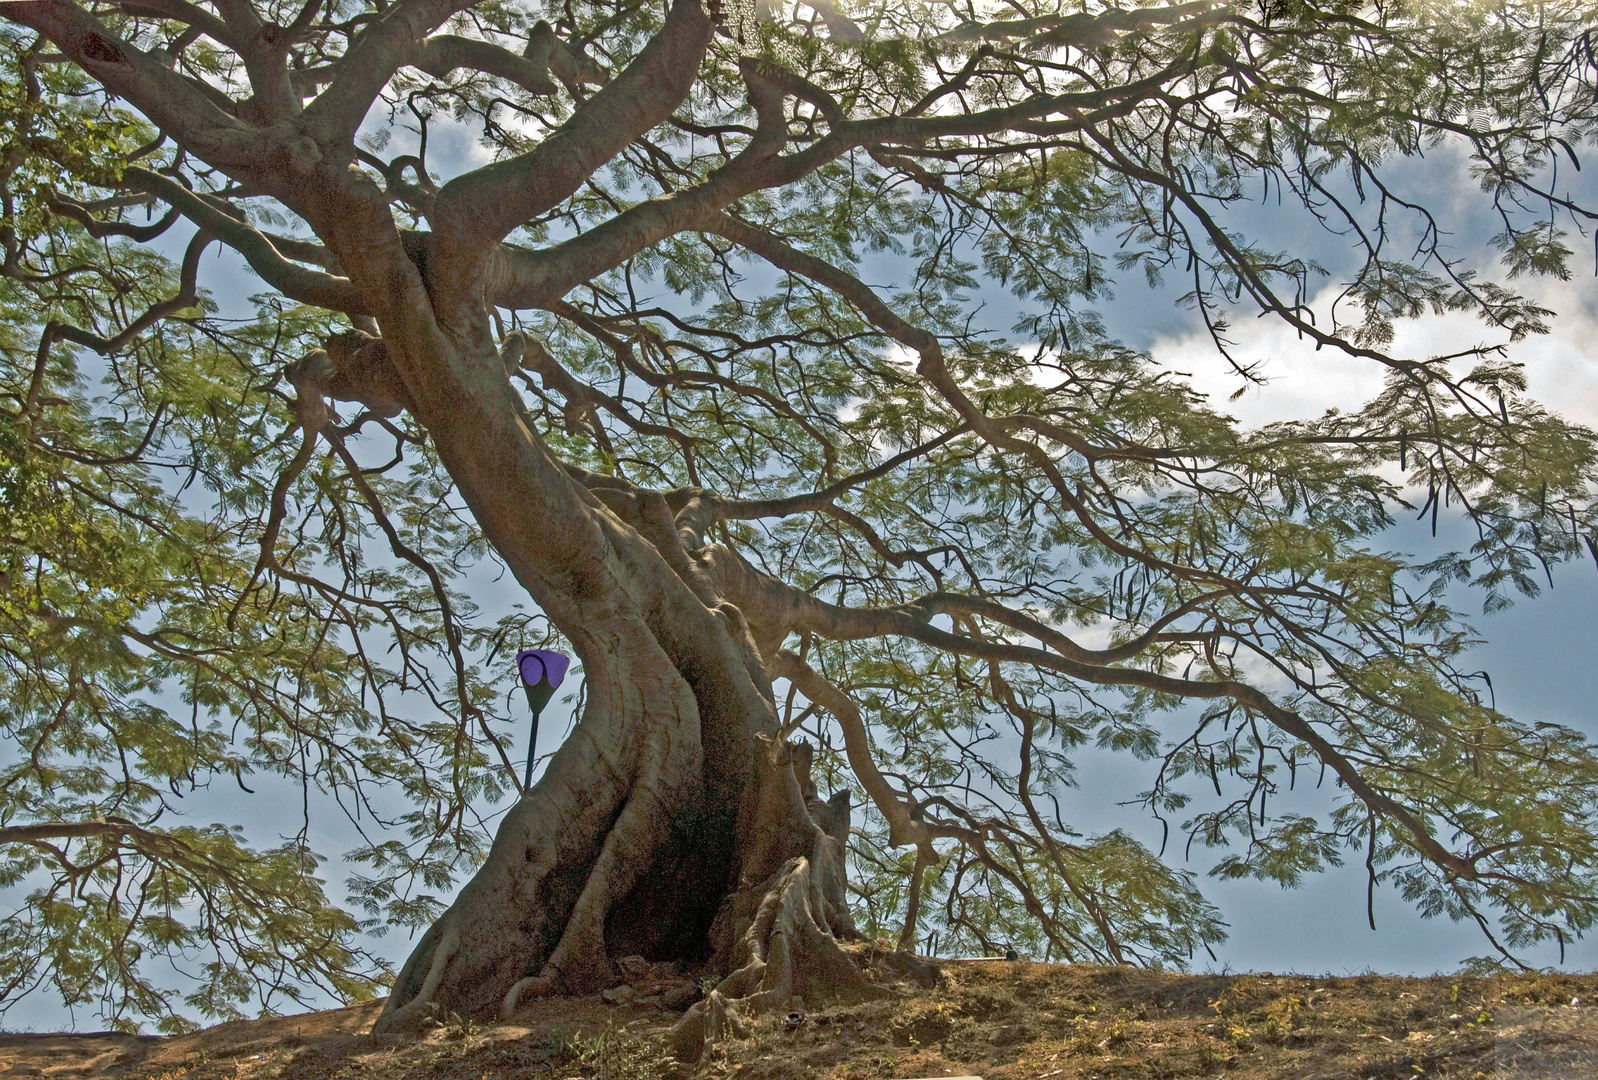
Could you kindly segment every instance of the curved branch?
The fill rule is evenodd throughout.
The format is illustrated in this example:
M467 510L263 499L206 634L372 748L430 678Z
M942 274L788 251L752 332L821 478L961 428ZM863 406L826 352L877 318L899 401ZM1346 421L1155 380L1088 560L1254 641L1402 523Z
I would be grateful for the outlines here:
M440 265L439 280L471 282L496 243L525 221L567 198L592 174L637 137L666 120L690 91L714 28L698 0L675 0L661 29L624 71L580 106L561 127L530 152L476 169L447 183L439 193L434 210L434 245Z
M1299 714L1282 706L1254 686L1232 679L1209 682L1180 678L1144 669L1089 663L1040 648L974 638L932 626L922 614L894 608L862 609L833 605L765 576L737 558L718 560L716 567L730 591L744 594L739 601L743 609L785 615L779 627L784 632L810 632L839 641L886 636L907 637L946 652L1000 661L1023 663L1101 686L1135 687L1179 697L1202 699L1228 698L1266 717L1273 725L1309 746L1367 806L1400 824L1419 851L1448 874L1471 881L1480 876L1472 863L1442 846L1416 814L1369 784L1353 761L1335 747Z
M292 300L349 314L372 314L349 279L312 270L289 261L267 236L246 222L231 216L169 177L140 167L129 167L124 174L125 185L160 198L243 256L249 265L269 284ZM324 251L319 246L306 244L306 256Z
M116 354L135 340L147 329L164 319L193 306L198 300L197 282L200 257L214 238L203 226L190 241L181 266L178 291L172 298L154 304L114 336L107 338L67 323L51 322L45 326L38 345L36 363L28 394L24 404L24 413L31 414L37 412L46 373L49 354L57 341L66 340L104 356Z
M703 183L631 206L608 220L542 252L497 256L501 278L491 290L499 305L516 308L548 306L577 285L611 269L666 237L696 229L742 242L724 231L724 210L745 195L795 182L854 149L889 144L919 145L933 138L990 135L1028 118L1065 110L1073 113L1060 130L1077 130L1130 111L1147 95L1175 77L1191 72L1196 61L1185 59L1135 83L1100 90L1036 96L1014 106L948 117L885 116L847 122L831 97L793 73L748 58L739 65L760 123L746 148ZM831 133L794 154L779 155L787 130L780 108L784 94L804 98L835 119ZM451 183L457 185L498 166L488 166ZM576 116L544 145L549 145L576 122ZM502 237L519 222L512 222L488 241Z
M183 215L174 207L169 209L168 213L156 221L140 226L114 221L103 221L93 215L89 208L71 200L48 198L45 203L52 213L72 219L82 225L89 235L98 239L113 236L123 237L138 243L150 242L163 234Z
M184 23L230 49L241 50L244 43L240 36L220 18L188 0L124 0L118 5L128 14L138 16L148 16L171 21Z
M437 78L446 78L457 69L466 68L504 79L535 95L554 95L558 88L550 78L548 64L539 64L490 42L453 35L436 35L423 42L409 57L410 65Z
M773 676L787 679L810 700L833 715L844 735L846 757L855 775L889 824L889 845L896 846L914 845L924 850L922 856L936 864L937 856L931 849L930 842L934 834L925 823L913 818L909 809L878 769L872 756L866 726L858 708L847 694L790 650L783 649L776 652L767 662L768 669Z
M574 377L548 353L547 349L536 339L517 332L507 336L506 355L507 362L515 349L520 348L520 367L539 374L546 387L560 393L567 401L567 427L574 430L580 413L598 408L605 411L641 434L652 435L673 442L690 452L699 440L693 436L669 426L654 423L634 415L621 401Z
M1118 936L1095 895L1081 883L1068 865L1058 843L1037 810L1031 791L1036 716L1033 711L1022 706L1002 674L998 663L990 662L988 666L991 685L994 695L1022 724L1022 738L1019 753L1019 767L1016 778L1016 794L1037 836L1068 890L1081 905L1098 930L1112 960L1119 965L1127 962Z
M262 890L241 878L224 865L169 833L150 829L123 818L108 816L85 821L71 822L56 821L0 827L0 846L19 844L50 852L65 863L64 854L50 840L99 839L114 843L125 842L125 846L144 858L165 863L201 878L215 877L240 893L260 895Z
M344 145L352 139L373 102L419 44L455 12L469 6L472 0L402 0L387 7L378 17L365 24L338 63L317 78L325 78L327 86L303 111L301 125L319 141L331 145Z
M170 137L213 166L229 171L273 168L281 151L280 141L234 115L198 85L166 67L161 58L121 39L93 14L69 0L44 0L0 5L0 15L37 31L110 92L129 101Z
M927 442L901 452L868 469L844 478L822 489L797 495L764 499L733 499L697 489L667 493L667 498L677 512L677 524L701 537L716 523L723 520L747 520L788 516L825 510L848 491L886 475L905 463L928 454L970 430L963 423Z
M986 22L968 22L940 36L942 40L953 42L987 41L998 42L1027 38L1030 47L1062 47L1091 48L1114 40L1117 32L1152 29L1156 26L1174 23L1189 15L1200 16L1219 6L1218 0L1191 0L1185 3L1092 14L1050 15L1024 19Z
M432 562L404 541L389 517L378 494L373 488L340 434L328 423L320 430L345 465L347 473L388 541L392 552L420 570L427 577L440 611L440 619L449 650L462 726L474 715L484 735L495 750L507 774L520 790L517 774L500 740L493 732L484 713L472 703L467 682L468 667L461 647L462 635L445 582Z
M989 445L1021 454L1045 476L1061 501L1096 541L1122 557L1185 579L1202 581L1225 588L1245 591L1246 585L1217 572L1172 562L1142 550L1109 533L1090 513L1079 490L1073 490L1044 446L1015 437L1014 430L1024 428L1065 445L1088 461L1159 456L1157 452L1138 447L1112 449L1095 446L1076 433L1026 413L992 417L969 398L948 368L942 346L934 334L903 319L858 278L819 258L800 251L770 233L726 214L716 216L711 229L758 255L775 266L814 281L838 293L893 340L915 351L920 358L916 369Z

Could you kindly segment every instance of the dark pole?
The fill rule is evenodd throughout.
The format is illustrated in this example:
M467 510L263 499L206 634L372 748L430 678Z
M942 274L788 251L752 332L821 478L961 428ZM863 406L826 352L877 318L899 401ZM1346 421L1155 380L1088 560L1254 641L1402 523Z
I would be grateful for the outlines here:
M523 783L522 787L524 792L530 788L531 782L531 775L534 765L536 750L536 743L540 719L540 705L535 700L534 687L523 685L532 714L531 729Z

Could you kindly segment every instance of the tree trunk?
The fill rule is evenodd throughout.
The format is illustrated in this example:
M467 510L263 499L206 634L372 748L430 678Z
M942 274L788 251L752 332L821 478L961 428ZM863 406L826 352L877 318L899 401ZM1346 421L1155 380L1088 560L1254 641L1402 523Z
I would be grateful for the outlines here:
M481 317L464 320L467 332L449 335L411 308L383 321L383 348L421 422L488 538L581 658L588 687L587 709L537 785L506 815L484 865L403 965L377 1030L401 1030L436 1012L491 1017L531 994L591 992L612 982L612 959L627 955L704 964L729 975L712 1014L700 1006L685 1023L682 1053L696 1057L695 1039L718 1032L728 998L752 997L760 1004L859 988L861 979L836 942L852 931L843 893L843 844L848 828L847 804L817 802L809 778L809 751L781 743L769 676L744 613L720 596L698 537L681 530L659 494L577 482L530 431Z

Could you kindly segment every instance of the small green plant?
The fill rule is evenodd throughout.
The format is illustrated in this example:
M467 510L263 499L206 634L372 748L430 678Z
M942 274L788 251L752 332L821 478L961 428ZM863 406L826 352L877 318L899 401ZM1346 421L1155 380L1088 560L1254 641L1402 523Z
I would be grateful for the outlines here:
M626 1029L608 1028L600 1033L564 1032L551 1036L549 1056L563 1067L563 1076L585 1080L658 1080L670 1067L670 1062L659 1048L642 1040Z
M1295 995L1279 997L1265 1008L1265 1019L1260 1032L1261 1036L1271 1042L1285 1042L1301 1029L1301 1018L1307 1007L1303 999Z
M1125 1045L1131 1041L1133 1033L1133 1026L1125 1017L1118 1017L1108 1026L1101 1045L1112 1048L1117 1048Z
M446 1038L461 1040L468 1038L478 1032L479 1027L474 1018L451 1010L444 1016L440 1025Z

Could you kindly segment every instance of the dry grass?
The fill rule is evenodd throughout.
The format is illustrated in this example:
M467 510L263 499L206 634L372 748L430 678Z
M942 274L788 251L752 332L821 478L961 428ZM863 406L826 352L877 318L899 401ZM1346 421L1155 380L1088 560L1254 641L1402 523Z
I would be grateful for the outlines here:
M674 1014L605 1005L595 998L538 1001L513 1024L480 1025L451 1019L421 1038L378 1038L367 1034L376 1006L226 1025L180 1038L156 1039L108 1035L0 1036L0 1078L120 1077L137 1080L481 1080L500 1077L557 1080L685 1080L689 1075L726 1080L844 1080L976 1073L990 1080L1139 1080L1213 1076L1249 1080L1391 1080L1423 1077L1456 1080L1598 1080L1598 976L1532 975L1496 979L1185 975L1023 963L951 964L947 984L932 992L903 987L892 998L847 1005L814 1004L799 1016L754 1017L743 1039L723 1044L694 1071L669 1063L660 1047Z

